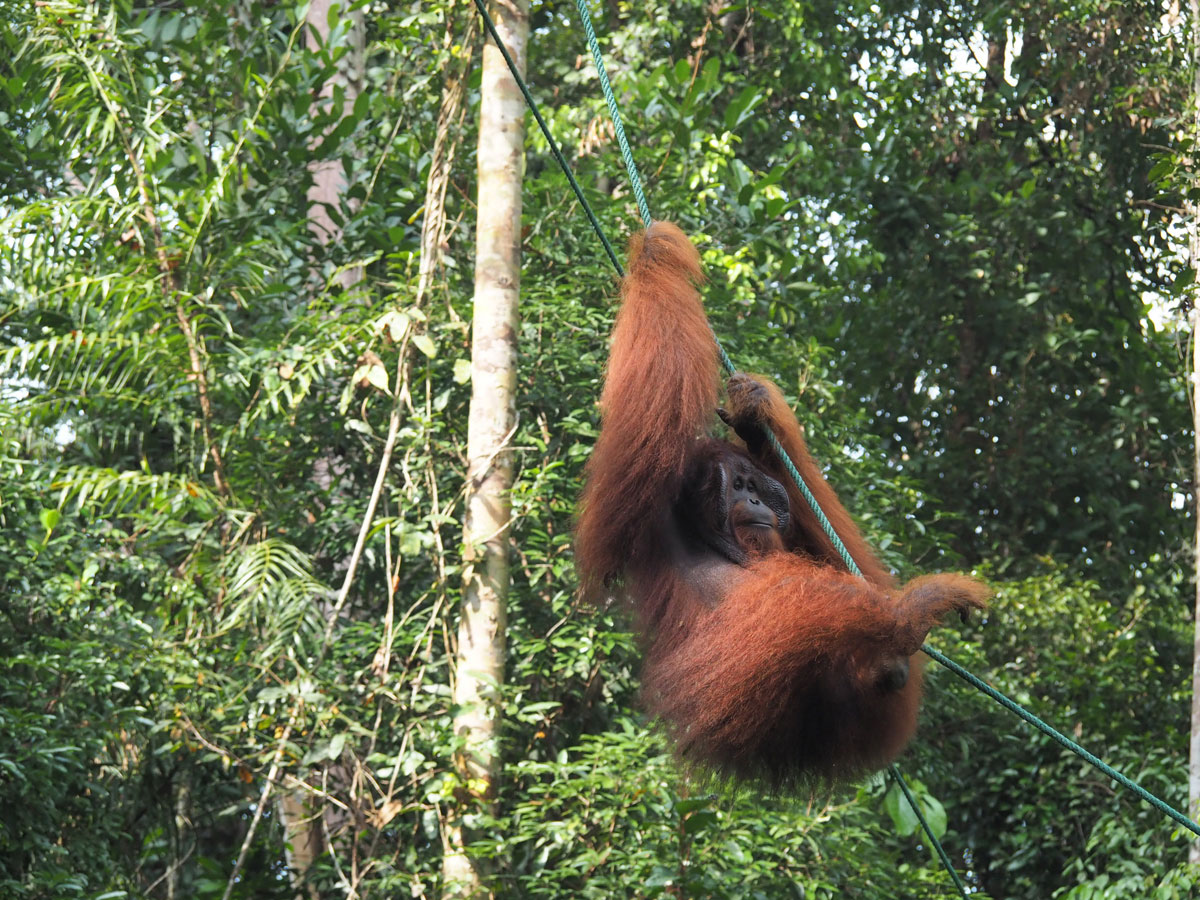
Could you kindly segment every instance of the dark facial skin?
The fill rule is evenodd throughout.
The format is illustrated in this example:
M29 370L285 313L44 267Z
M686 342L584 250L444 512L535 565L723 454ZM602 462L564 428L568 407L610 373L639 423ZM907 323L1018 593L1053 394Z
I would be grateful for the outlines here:
M783 537L790 515L787 493L783 486L760 470L743 454L733 449L718 448L718 452L703 457L688 475L686 487L676 511L681 532L735 566L746 566L753 556L784 549Z
M770 491L773 482L754 467L739 460L729 467L726 495L729 525L738 545L749 556L783 549L781 517L786 518L788 511L781 505L786 503L786 495L777 492L769 499L763 496L765 490Z
M777 514L762 502L759 492L759 483L762 477L760 473L752 467L739 461L733 472L727 495L731 519L736 526L754 526L776 529L779 523Z

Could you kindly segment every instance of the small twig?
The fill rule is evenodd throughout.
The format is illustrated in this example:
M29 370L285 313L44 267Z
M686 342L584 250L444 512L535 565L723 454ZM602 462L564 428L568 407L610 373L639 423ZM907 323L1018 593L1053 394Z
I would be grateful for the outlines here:
M196 844L194 841L192 845L182 857L171 864L162 875L157 878L146 887L142 893L146 896L150 896L156 887L170 876L174 875L193 854L196 849Z
M323 841L332 863L337 879L344 887L348 900L353 900L358 897L357 889L346 876L342 869L337 857L326 817L318 814Z
M388 433L378 467L375 481L347 568L343 583L336 600L329 614L317 663L322 661L328 649L339 616L348 598L374 517L375 511L386 481L386 476L394 450L401 420L398 397L390 413ZM403 361L404 354L402 347L401 357Z
M372 668L381 682L386 682L389 667L394 633L395 596L396 582L399 571L399 560L395 564L395 573L393 571L391 523L385 525L384 541L387 600L384 622L384 634L372 664Z

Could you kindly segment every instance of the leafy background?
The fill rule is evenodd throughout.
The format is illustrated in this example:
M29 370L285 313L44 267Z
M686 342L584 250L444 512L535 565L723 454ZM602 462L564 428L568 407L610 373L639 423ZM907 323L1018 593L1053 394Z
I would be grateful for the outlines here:
M315 50L304 44L301 5L260 0L215 4L0 1L0 490L0 895L22 897L294 897L277 805L260 806L265 781L306 798L331 829L331 849L309 873L309 896L437 895L443 833L455 799L448 660L460 586L478 68L472 64L447 207L452 227L434 292L416 305L420 221L443 80L479 47L468 5L366 2L365 90L351 106L313 102L351 45L344 28ZM614 3L594 10L654 212L695 233L712 280L706 298L716 332L739 365L774 376L793 400L819 458L888 561L903 573L955 567L978 570L998 588L987 622L936 632L936 645L1180 808L1185 803L1191 621L1191 436L1185 358L1189 279L1179 276L1183 200L1189 195L1187 22L1154 4L1067 0L1001 3ZM637 651L622 613L576 608L570 546L572 507L594 431L615 278L541 136L530 130L525 189L518 453L502 783L497 814L477 822L498 897L952 897L951 885L882 779L810 798L715 788L680 771L637 708ZM921 732L902 763L975 897L1183 898L1196 888L1185 837L1140 803L940 670L931 669ZM619 244L638 223L571 3L533 2L529 80L608 234ZM367 353L379 358L402 402L399 442L381 507L348 603L330 618L376 470L392 401L355 375ZM339 160L348 174L340 242L324 246L308 228L311 164ZM340 274L360 266L366 277L348 290Z

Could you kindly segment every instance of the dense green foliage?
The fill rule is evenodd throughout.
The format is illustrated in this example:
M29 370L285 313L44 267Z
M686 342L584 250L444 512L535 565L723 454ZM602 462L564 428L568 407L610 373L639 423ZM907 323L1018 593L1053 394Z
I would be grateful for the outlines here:
M333 837L309 877L319 896L437 896L444 823L454 804L449 656L462 572L459 543L467 408L477 74L469 84L448 201L452 229L433 293L415 307L424 188L446 74L472 17L468 4L367 3L366 89L354 104L315 102L349 45L344 29L315 51L302 38L303 6L266 0L197 4L0 0L0 330L0 896L221 897L245 849L232 897L291 897L280 800L302 795ZM712 282L706 295L716 332L739 365L773 375L793 399L835 486L898 570L976 567L1000 589L988 621L936 632L934 643L1177 806L1184 804L1190 640L1190 428L1173 287L1179 181L1155 162L1178 149L1186 102L1186 28L1152 4L1073 0L1009 3L768 3L750 8L679 0L607 4L598 23L655 214L697 233ZM518 453L502 791L497 816L477 823L503 897L952 897L951 885L882 779L810 799L728 790L680 772L637 709L637 653L622 612L577 609L569 539L574 498L593 437L615 278L543 140L531 130L526 178ZM922 731L902 763L976 897L1189 897L1186 841L1156 814L941 671L933 671ZM570 2L534 2L529 81L616 245L638 221ZM342 240L325 247L309 229L307 192L314 160L341 161L348 176ZM345 606L336 601L373 482L394 401L402 423L381 506ZM358 384L361 366L378 357L388 390ZM349 291L338 275L359 265L366 277Z

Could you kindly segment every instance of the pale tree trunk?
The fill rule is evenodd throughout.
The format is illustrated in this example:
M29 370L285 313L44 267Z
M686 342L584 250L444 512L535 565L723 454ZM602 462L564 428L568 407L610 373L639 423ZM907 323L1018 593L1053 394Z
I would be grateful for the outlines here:
M1196 528L1193 545L1195 581L1193 669L1191 723L1189 754L1189 816L1195 821L1200 821L1200 311L1193 300L1192 319L1192 363L1191 376L1194 441L1193 491ZM1197 211L1194 206L1190 210L1191 218L1189 239L1191 264L1194 272L1200 267L1200 241L1197 234ZM1200 840L1194 839L1189 847L1189 862L1200 863ZM1200 282L1200 270L1196 279Z
M330 848L325 837L338 835L346 830L348 818L340 809L315 802L312 794L302 789L281 792L277 810L285 832L286 859L298 897L317 898L315 887L306 883L311 867ZM321 93L313 102L314 116L331 102L335 84L344 90L343 114L349 114L361 89L365 50L365 27L362 10L346 12L347 0L312 0L307 13L306 47L314 53L327 43L331 30L330 9L339 6L335 16L348 26L347 40L351 50L340 59L337 72L323 85ZM311 161L312 184L307 193L309 230L320 243L328 246L340 240L342 231L330 214L330 209L353 211L350 202L344 195L348 186L346 173L340 158ZM321 459L315 466L316 479L332 481L336 474L336 461ZM348 291L362 280L363 269L356 267L340 272L340 283ZM346 775L335 766L329 773L331 779ZM319 136L313 140L314 147L324 136Z
M1196 583L1194 634L1191 728L1189 754L1189 815L1194 820L1200 820L1200 311L1197 307L1197 288L1193 287L1192 302L1192 339L1193 353L1191 377L1194 442L1193 496L1196 527L1194 547ZM1192 139L1200 139L1200 0L1190 0L1191 53L1193 70L1192 117ZM1189 262L1195 275L1195 281L1200 284L1200 204L1189 200L1187 207L1189 234ZM1200 863L1200 840L1193 840L1189 850L1189 862ZM1197 149L1194 144L1189 152L1192 159L1190 175L1195 178Z
M190 835L192 815L191 803L190 772L185 768L181 774L181 780L174 784L174 826L171 830L171 841L172 855L166 875L166 900L176 900L180 895L180 875L183 865L189 854L184 848L185 836Z
M488 42L483 54L478 154L477 238L472 348L472 394L468 428L468 464L464 545L465 581L454 668L455 733L463 743L454 763L462 783L444 831L443 898L487 897L482 863L468 855L471 815L494 801L499 772L500 689L504 679L507 599L509 584L508 543L513 462L509 447L516 424L515 400L525 107L522 96L498 49ZM499 35L523 73L528 35L528 0L504 0L489 7Z
M1192 366L1191 375L1194 442L1193 493L1195 502L1193 512L1196 522L1194 541L1195 600L1191 727L1189 753L1189 816L1195 821L1200 821L1200 310L1192 306ZM1191 263L1194 270L1197 266L1198 241L1195 220L1197 210L1191 209L1192 220L1190 238ZM1200 838L1192 841L1189 850L1189 862L1200 863Z

